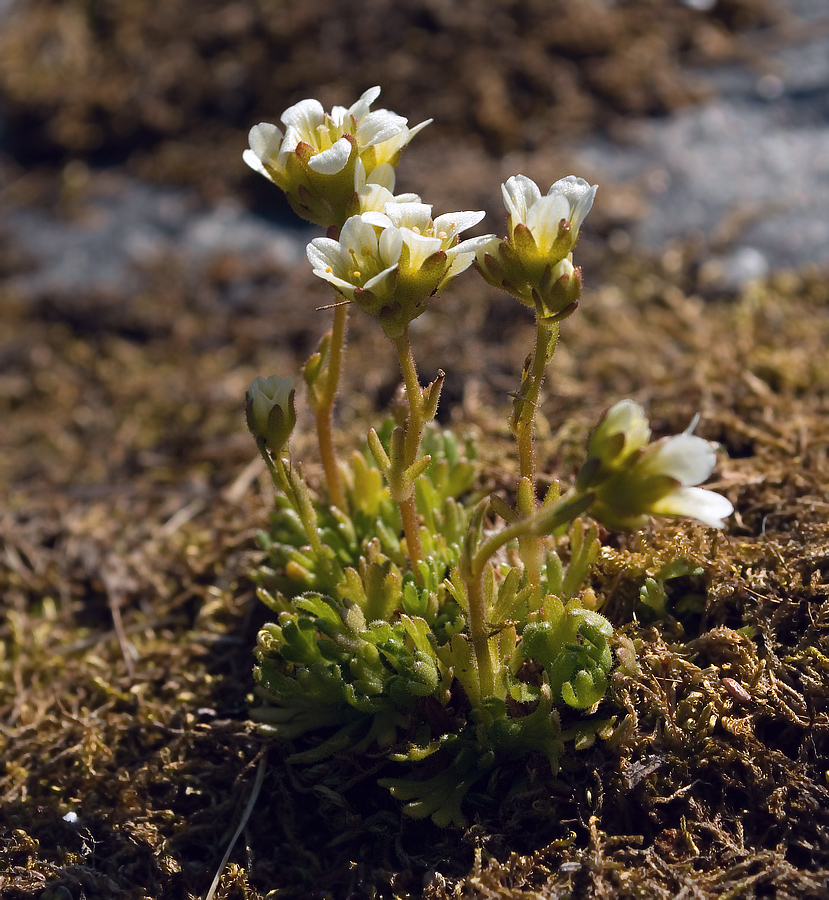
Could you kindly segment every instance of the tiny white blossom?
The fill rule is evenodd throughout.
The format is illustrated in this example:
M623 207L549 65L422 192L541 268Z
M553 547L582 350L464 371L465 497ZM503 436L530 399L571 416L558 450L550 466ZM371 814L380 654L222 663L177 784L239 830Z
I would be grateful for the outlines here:
M618 403L608 411L591 436L588 459L577 480L578 490L593 492L597 499L589 512L610 527L630 529L643 528L649 516L684 516L696 519L712 527L722 528L724 519L733 512L732 504L725 497L697 486L709 478L716 464L714 444L687 432L649 443L650 429L642 408L629 400Z
M534 307L538 315L549 321L558 321L575 311L581 291L581 273L572 264L572 250L578 238L581 226L592 205L597 188L578 177L568 176L553 184L546 195L542 195L536 183L524 175L515 175L502 185L502 194L509 218L506 239L494 239L478 247L477 268L488 282L506 290L527 306Z
M285 191L294 209L302 216L317 224L341 226L348 214L353 193L365 185L378 167L394 168L404 147L431 119L409 129L405 118L384 109L371 111L370 107L381 91L378 86L367 90L350 108L335 106L328 114L316 99L303 100L286 110L280 118L285 130L271 123L261 123L252 128L249 135L250 148L244 152L243 158L250 167L271 180ZM381 182L392 191L387 170Z
M733 512L733 507L729 500L721 495L696 486L707 480L711 475L716 464L716 456L713 445L704 439L688 434L680 434L660 440L649 446L635 467L637 477L643 480L669 477L680 484L650 505L651 513L655 515L691 517L717 529L725 526L723 520Z
M397 336L406 324L425 310L427 300L472 264L477 243L489 238L471 238L459 243L459 233L479 222L484 217L484 212L460 212L431 218L431 207L408 194L385 202L380 212L372 202L383 197L381 192L372 189L365 198L373 208L348 219L342 229L339 240L316 238L308 245L307 254L316 275L331 283L340 293L380 320L389 336Z

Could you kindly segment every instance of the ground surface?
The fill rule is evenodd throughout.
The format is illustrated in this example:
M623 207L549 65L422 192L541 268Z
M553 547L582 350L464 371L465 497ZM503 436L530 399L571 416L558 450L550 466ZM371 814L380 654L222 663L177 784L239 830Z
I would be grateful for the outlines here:
M262 792L221 881L220 897L345 897L823 897L829 890L829 525L829 288L803 238L780 272L762 230L688 234L699 222L657 209L665 226L654 226L648 211L662 195L682 210L697 159L690 148L659 181L638 180L635 137L667 123L692 148L693 126L730 97L726 71L781 76L773 60L796 40L787 5L731 0L704 11L677 3L423 2L301 3L50 3L0 4L0 184L0 443L0 603L4 612L0 664L0 892L4 898L204 897L264 763ZM616 676L605 704L627 727L614 742L586 750L558 780L482 813L464 834L404 820L359 764L312 770L284 766L285 749L262 741L247 720L255 630L266 618L247 577L258 558L254 534L267 523L268 494L240 413L244 389L255 374L294 372L326 328L327 294L303 264L303 241L272 188L238 165L246 128L306 96L346 104L374 82L384 86L383 103L414 121L436 118L404 159L398 182L443 209L487 208L500 228L498 181L518 170L547 182L574 169L592 178L623 140L579 249L588 284L581 311L566 323L544 409L543 455L551 476L571 477L587 430L604 406L626 396L646 404L659 434L677 432L700 410L699 433L722 444L717 486L737 507L724 535L662 522L644 539L606 540L625 568L603 574L608 616L640 645L641 676ZM502 413L532 339L532 323L512 301L468 278L419 320L414 340L422 372L448 371L443 420L472 422L493 448L509 450ZM341 410L344 444L392 397L397 381L392 355L372 323L354 315L347 377L359 399ZM645 575L673 551L700 563L706 574L669 587L677 616L648 626L631 621L635 595ZM816 98L806 92L803 121L782 120L822 141ZM492 483L510 466L487 451ZM293 453L312 462L311 441L299 435ZM691 595L705 598L695 616L678 612ZM785 237L803 220L786 208ZM732 279L728 263L742 258L744 275Z

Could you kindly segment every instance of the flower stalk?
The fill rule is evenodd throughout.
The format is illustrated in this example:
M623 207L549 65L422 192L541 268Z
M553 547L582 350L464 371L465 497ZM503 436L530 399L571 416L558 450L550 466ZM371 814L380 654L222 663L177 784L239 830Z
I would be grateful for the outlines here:
M514 399L510 427L517 444L519 467L519 481L517 491L517 506L519 514L524 517L532 516L537 507L537 461L534 443L535 421L546 370L554 354L559 334L559 322L549 322L539 312L536 316L536 339L532 357L523 373L521 388ZM528 584L539 585L543 558L543 537L525 534L519 540L519 552L525 567Z
M331 504L346 512L348 507L333 436L334 420L334 407L342 374L348 321L348 306L344 303L339 303L334 307L333 322L328 343L328 352L325 368L322 390L317 394L314 412L320 457L324 472Z

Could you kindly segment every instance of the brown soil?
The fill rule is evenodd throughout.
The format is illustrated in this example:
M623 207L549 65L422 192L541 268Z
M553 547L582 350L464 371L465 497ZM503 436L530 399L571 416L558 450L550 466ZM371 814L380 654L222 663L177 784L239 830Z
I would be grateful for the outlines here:
M713 296L703 284L696 248L677 245L655 260L609 254L599 240L610 214L598 211L580 255L588 283L581 310L565 323L544 409L541 449L550 476L571 477L588 428L605 406L626 396L646 404L658 435L680 431L701 410L700 434L723 445L717 485L737 507L723 536L689 524L656 523L648 536L605 539L609 549L600 581L609 617L637 644L641 675L616 674L604 705L626 725L613 741L576 754L557 780L536 778L530 793L485 807L465 833L408 820L374 783L371 759L291 769L284 748L261 739L247 719L256 629L267 619L247 576L259 558L254 535L267 524L269 493L242 418L243 392L254 375L294 372L327 326L327 292L308 270L226 256L195 272L175 255L140 273L137 289L90 295L15 292L8 278L22 263L12 235L0 240L0 493L7 498L0 512L0 635L0 894L4 898L204 898L262 766L262 793L223 874L218 897L300 897L826 897L829 890L829 524L829 286L818 272L782 273L733 297ZM0 36L0 98L16 156L3 171L19 172L35 152L44 165L33 198L42 203L68 159L122 159L125 167L218 191L253 190L237 163L247 127L306 95L346 103L371 83L384 85L383 103L411 119L437 118L401 167L399 187L427 192L445 208L498 207L497 183L513 161L533 176L556 159L558 138L623 121L629 113L662 113L697 96L678 63L740 53L739 29L770 18L769 7L732 0L705 16L673 3L554 3L548 1L390 4L322 3L163 3L64 3L26 2ZM504 411L532 339L532 322L513 302L470 277L434 303L413 337L422 373L446 369L445 422L471 421L487 437L485 459L493 484L510 468ZM346 389L359 385L359 402L341 410L344 446L392 396L398 377L379 328L353 315ZM645 574L673 553L701 563L706 574L668 585L676 616L650 625L633 621L633 600ZM292 447L295 457L313 460L307 427ZM244 303L229 303L231 287L247 284ZM678 612L691 595L704 598L695 613ZM439 159L447 164L435 186L431 175Z

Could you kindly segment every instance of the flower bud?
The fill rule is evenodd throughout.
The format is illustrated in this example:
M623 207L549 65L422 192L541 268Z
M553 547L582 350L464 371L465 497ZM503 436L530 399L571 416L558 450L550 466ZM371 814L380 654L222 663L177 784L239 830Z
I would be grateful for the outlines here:
M296 424L296 415L294 405L294 378L283 378L274 375L267 378L258 377L253 380L246 394L246 420L249 429L259 445L268 449L273 456L279 454L287 442Z

